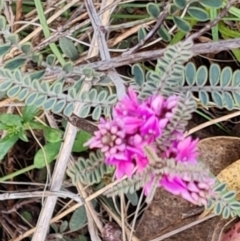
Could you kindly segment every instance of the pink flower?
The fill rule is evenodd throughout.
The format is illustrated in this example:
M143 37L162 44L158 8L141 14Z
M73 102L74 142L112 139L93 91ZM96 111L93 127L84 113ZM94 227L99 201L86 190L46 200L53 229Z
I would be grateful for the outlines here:
M119 102L118 102L113 111L113 115L116 116L126 116L130 113L134 113L139 106L139 104L137 96L135 92L130 88L128 90L128 95L124 95L126 96Z
M126 135L124 131L123 125L120 120L107 121L101 118L100 122L99 127L98 125L99 130L95 132L93 137L86 143L85 142L84 146L88 146L91 148L100 148L101 150L105 155L107 157L121 153L125 150L126 146L125 141L125 137Z
M197 162L198 152L197 147L198 139L194 140L190 137L185 138L182 133L180 136L178 133L178 138L181 140L177 140L177 138L172 142L172 146L169 147L162 155L162 157L174 158L178 161L185 162L190 162L195 163Z
M121 179L124 175L128 175L126 176L131 177L133 173L134 167L134 165L132 161L130 160L122 159L112 158L108 158L107 160L106 158L106 163L116 166L116 173L115 171L116 177L117 179Z
M191 181L189 182L185 181L179 177L175 176L176 177L171 178L167 175L164 175L160 181L160 186L161 186L166 190L171 193L175 195L180 195L185 199L190 202L197 205L205 205L207 204L207 200L210 194L210 191L213 186L214 182L215 182L213 178L208 178L204 181Z
M197 164L198 151L197 146L198 140L194 140L190 137L185 138L183 134L183 130L177 130L173 132L167 143L170 143L168 149L161 153L157 147L157 139L160 138L164 131L167 127L175 113L179 101L179 97L173 96L166 98L160 95L154 95L145 100L138 100L137 95L130 87L126 96L116 104L113 110L113 119L109 120L101 119L97 130L92 138L85 144L92 148L99 148L105 154L105 162L109 165L113 165L116 169L115 173L117 180L126 175L130 178L137 173L141 173L147 166L154 164L147 157L144 152L144 146L149 145L153 148L160 157L173 159L175 163L181 162ZM164 174L160 175L161 171L151 173L151 179L145 184L144 189L145 196L150 194L153 182L157 181L160 187L175 195L180 195L185 199L195 204L206 204L209 192L214 182L212 178L207 176L200 179L194 178L188 175L188 173L180 175L177 169L170 165L164 170ZM172 170L167 171L171 166Z
M187 137L179 142L176 147L177 153L176 159L179 161L197 162L196 161L196 160L199 154L198 151L197 147L198 139L194 140L193 141L191 137Z

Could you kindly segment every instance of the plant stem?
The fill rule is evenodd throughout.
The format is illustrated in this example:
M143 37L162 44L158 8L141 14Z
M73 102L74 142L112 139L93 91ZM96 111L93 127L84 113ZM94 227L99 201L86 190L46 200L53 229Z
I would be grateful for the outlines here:
M43 31L45 38L51 37L50 36L51 34L45 17L42 5L40 0L34 0L36 8L39 18L41 25L42 25ZM55 55L62 66L65 64L65 60L63 59L62 55L57 47L55 43L54 43L49 44L49 45L52 51Z
M35 167L33 164L29 166L15 172L7 175L3 177L0 178L0 183L9 179L13 178L17 176L25 173L29 171L34 169Z

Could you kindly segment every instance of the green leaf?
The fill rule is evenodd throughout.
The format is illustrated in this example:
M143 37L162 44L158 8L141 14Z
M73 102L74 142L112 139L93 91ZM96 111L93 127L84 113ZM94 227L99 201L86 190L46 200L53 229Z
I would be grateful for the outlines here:
M214 208L214 212L216 215L220 215L222 213L223 209L223 207L221 203L219 202L218 201Z
M198 2L205 7L216 8L220 8L222 5L222 0L202 0Z
M7 92L7 96L11 98L12 97L13 97L17 96L21 89L21 86L17 85L13 85Z
M53 54L51 54L47 56L46 61L48 65L53 66L56 60L56 56Z
M28 126L32 129L44 130L45 128L49 128L44 125L38 122L34 121L30 121L29 120L27 128ZM25 129L27 129L26 127Z
M18 94L18 97L17 97L19 101L23 101L25 98L26 100L26 96L27 97L29 93L29 89L25 88L26 89L22 89Z
M226 189L226 184L224 183L218 183L214 188L214 192L219 193L224 192Z
M17 126L21 127L22 125L23 118L21 116L12 114L1 114L0 116L0 120L1 122L10 126Z
M26 99L25 101L26 105L33 105L38 96L38 93L36 92L34 92L30 94L29 95Z
M28 139L26 133L25 134L24 130L21 129L18 133L18 135L19 139L20 139L25 142L28 142Z
M234 71L232 79L232 86L237 87L239 87L240 85L240 70L235 70L237 71Z
M139 201L138 196L136 192L132 193L127 193L126 195L128 199L133 206L137 206L137 205Z
M22 83L22 74L20 70L19 69L15 69L17 70L14 70L13 75L15 81L19 83Z
M236 210L240 210L240 202L236 201L234 201L230 203L230 205L231 209Z
M138 40L139 42L144 39L147 34L146 30L142 27L138 30Z
M221 70L220 66L217 64L211 64L209 71L209 78L211 86L216 86L218 83L220 78Z
M229 202L230 201L234 199L236 195L236 192L234 191L230 191L228 192L221 196L223 197L220 197L224 199L224 200Z
M23 117L22 117L24 122L28 122L32 120L33 120L34 116L35 116L38 109L35 105L25 105L23 111Z
M203 87L206 83L208 78L208 71L207 67L202 65L202 66L199 67L196 74L197 75L196 78L196 83L199 87Z
M38 65L42 65L41 64L43 60L43 58L42 54L38 53L34 53L33 55L32 53L32 61Z
M0 130L8 130L9 128L10 127L5 124L1 123L0 124Z
M99 105L95 107L92 113L92 116L93 120L97 120L96 121L100 119L102 112L102 107Z
M57 114L61 112L64 108L66 105L66 99L61 100L57 101L53 108L52 107L52 112Z
M179 11L179 7L174 4L172 4L170 5L169 14L174 15Z
M154 3L148 3L146 7L148 14L152 17L157 18L160 12L159 5Z
M82 206L81 207L75 210L69 222L69 227L71 231L75 231L80 229L86 224L87 220L85 208L86 207Z
M172 37L171 39L171 36L168 31L164 26L161 26L158 31L159 32L157 32L159 36L163 39L163 41L167 42L167 43L171 41Z
M2 44L0 46L0 55L1 57L8 53L10 51L11 47L12 47L10 42L6 42L8 43Z
M231 84L232 76L232 69L229 67L224 67L221 74L220 79L220 85L223 87L229 86L230 82Z
M34 102L34 105L37 107L39 107L43 105L47 99L47 95L41 94L40 93Z
M230 217L231 211L229 207L224 207L222 215L224 219L228 219Z
M200 90L199 93L199 97L203 105L203 106L207 106L207 105L209 102L209 96L207 92L202 90Z
M34 157L34 167L40 169L46 166L46 163L50 164L53 160L55 160L59 152L59 150L61 146L62 142L61 141L53 143L48 143L44 146L43 147L44 151L41 149L40 148ZM46 156L44 154L45 152Z
M68 220L67 222L66 220L62 222L60 226L60 233L62 233L66 231L68 227Z
M180 9L184 9L187 3L186 4L186 0L174 0L174 4Z
M209 199L207 203L206 209L212 209L214 205L214 201L211 199Z
M17 141L18 140L18 136L16 135L7 135L2 139L0 141L0 160L2 160L8 152L14 145Z
M24 85L29 86L31 86L32 81L30 77L26 75L23 77L23 81Z
M75 47L72 41L72 40L69 39L65 37L61 37L59 41L59 45L64 54L69 58L74 61L78 59L79 56L77 48Z
M69 61L65 63L63 67L63 70L67 73L71 73L73 70L74 66L73 62Z
M181 31L186 32L186 33L191 31L191 25L185 20L177 16L173 16L173 20L174 22Z
M145 74L143 69L140 64L134 64L132 67L132 74L134 77L134 79L137 84L137 85L142 86L145 80Z
M228 110L232 110L234 107L234 102L232 97L230 93L228 92L223 92L223 96L226 106L226 107Z
M28 74L28 75L32 81L34 80L38 80L42 79L43 75L44 77L45 71L46 70L41 70L39 71L35 71L33 72Z
M79 117L84 118L86 118L89 114L91 107L90 105L86 105L80 110Z
M0 87L1 91L5 91L9 89L13 84L12 80L8 80L10 81L4 81L1 85L0 83Z
M73 145L72 151L75 152L82 152L87 150L89 148L83 146L84 144L85 143L92 137L91 134L83 130L79 130L77 134Z
M6 37L5 37L7 41L10 41L12 45L16 45L19 41L19 36L17 34L13 33L6 35Z
M195 65L191 62L190 62L186 65L185 70L186 80L188 85L191 86L193 86L195 82L196 73L196 69Z
M240 93L234 92L233 95L235 101L239 108L240 106Z
M21 49L24 54L29 55L32 53L32 44L29 42L27 42L21 45Z
M26 58L24 57L16 57L6 62L6 65L5 63L4 68L11 70L14 70L21 67L26 62Z
M51 228L53 229L55 233L58 233L58 224L57 226L54 222L53 224L50 224Z
M117 100L117 95L113 94L111 95L109 95L107 99L107 103L110 104L115 104L115 103Z
M97 97L97 91L94 87L93 90L92 88L88 94L88 97L90 101L96 101Z
M46 127L44 129L44 137L47 142L54 143L61 141L63 136L63 132L62 130Z
M223 106L223 99L220 93L216 91L212 91L211 94L213 99L217 106L217 107L222 108Z
M50 88L48 82L44 81L42 82L41 83L41 87L43 91L44 92L48 92L46 93L50 92Z
M23 211L22 213L21 211L21 217L23 217L23 221L27 220L30 224L33 220L33 217L31 213L27 211Z
M203 9L196 7L189 7L187 11L190 16L199 21L203 21L202 22L209 20L209 16L208 12Z
M107 97L107 93L108 94L106 90L103 90L98 94L97 99L99 102L104 103Z
M46 110L51 110L56 103L56 98L52 97L54 98L50 98L43 104L43 108Z
M57 95L62 94L63 84L64 83L58 82L56 83L52 86L52 91Z
M69 102L71 103L68 103L64 109L63 114L68 117L72 114L74 109L74 105L73 102Z

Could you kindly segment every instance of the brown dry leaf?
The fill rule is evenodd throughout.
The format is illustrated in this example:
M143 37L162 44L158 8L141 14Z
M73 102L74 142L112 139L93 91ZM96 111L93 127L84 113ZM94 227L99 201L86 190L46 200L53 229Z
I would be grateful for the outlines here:
M217 176L218 180L221 182L226 183L227 188L229 191L234 190L232 191L236 191L236 200L240 201L240 159L236 161L228 166L220 172ZM205 210L199 217L200 218L202 218L212 213L212 209L207 209L209 210Z
M236 191L236 198L239 202L240 200L240 159L239 159L227 167L218 174L217 177L220 182L225 182L229 191L232 190Z
M236 200L240 201L240 159L239 159L222 170L217 176L218 180L221 182L226 183L227 188L229 191L234 190L232 191L236 191ZM208 210L206 210L198 217L201 218L202 218L206 216L211 213L212 209Z

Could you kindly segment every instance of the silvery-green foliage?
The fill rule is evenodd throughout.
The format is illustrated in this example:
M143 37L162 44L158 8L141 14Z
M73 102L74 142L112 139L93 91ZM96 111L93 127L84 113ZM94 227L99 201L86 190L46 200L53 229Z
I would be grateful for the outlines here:
M181 42L175 45L168 46L162 58L158 60L155 70L151 70L146 73L145 80L140 82L135 78L137 82L132 83L132 87L139 93L139 98L143 99L152 95L153 94L160 94L166 96L173 94L168 92L168 88L173 85L175 85L177 80L179 79L179 75L181 75L184 69L184 63L188 61L193 55L192 48L193 44L191 40L187 41ZM135 65L132 71L136 76L137 72L145 72L138 66L137 70Z
M189 62L185 67L183 72L179 77L177 82L170 88L170 92L172 91L180 93L185 93L188 91L192 92L193 94L197 94L203 106L210 106L214 104L219 108L226 108L230 110L240 107L240 70L232 71L231 67L224 67L222 70L218 64L211 64L209 70L206 66L201 66L197 69L193 63Z
M184 132L188 122L191 118L192 112L193 114L196 109L196 103L189 92L187 92L186 95L180 95L178 96L179 100L177 105L174 109L173 111L173 115L166 127L163 131L162 135L157 139L158 148L162 151L166 150L169 145L171 144L175 137L174 133L177 131Z
M102 114L103 115L108 116L107 113L109 113L111 109L112 106L116 103L117 99L117 98L116 94L110 94L105 90L103 90L99 92L94 88L92 88L89 92L85 93L84 93L80 96L80 100L85 103L85 104L78 114L79 117L84 118L85 118L91 114L93 120L99 120ZM91 112L92 107L93 108L95 109Z
M32 44L28 42L21 45L19 43L20 40L18 35L10 32L10 27L7 23L5 17L2 15L0 15L0 32L5 43L1 43L0 48L0 58L2 58L7 54L10 52L13 47L16 48L22 52L23 53L19 56L14 57L11 59L7 60L4 64L4 68L12 70L19 68L25 64L30 57L34 54L33 51ZM38 62L40 63L39 59Z
M87 185L92 185L100 182L104 176L108 174L113 172L112 168L104 163L104 158L103 154L99 151L95 153L91 152L88 159L85 159L81 157L72 165L69 165L67 172L68 175L71 179L73 184L75 185L79 182L81 182Z
M34 74L24 74L18 69L11 71L8 69L0 68L0 87L1 91L6 91L7 97L17 97L20 101L24 101L28 105L35 105L51 111L57 114L63 112L64 115L69 116L73 113L74 105L76 102L80 102L84 103L84 107L81 109L80 113L74 113L84 118L87 117L92 110L91 114L94 120L98 120L102 114L106 113L117 100L117 96L114 94L109 94L104 90L98 92L93 88L90 92L86 93L78 94L78 87L77 83L72 87L68 89L68 94L63 93L63 80L56 81L51 86L48 82L41 79L42 75L42 72L37 72ZM80 84L85 79L83 78L79 80Z
M145 98L156 92L165 96L169 96L173 94L185 94L190 91L195 96L197 95L201 103L205 107L216 106L219 108L225 108L229 110L235 109L240 107L240 70L236 70L233 72L231 68L227 66L221 69L219 65L214 63L210 65L209 69L203 65L198 68L195 67L194 63L190 62L184 66L184 63L190 58L190 54L182 57L177 62L170 58L175 58L174 54L168 50L164 53L169 57L169 59L164 55L163 59L159 60L154 71L149 71L145 74L141 64L136 64L132 66L132 73L134 76L135 82L131 84L138 93L140 98ZM178 50L172 48L173 52ZM179 49L178 53L182 53Z
M223 0L204 0L198 1L178 0L174 0L171 4L168 10L168 16L172 17L174 23L177 28L183 32L187 33L191 31L192 27L188 19L183 18L186 16L190 17L195 20L202 22L208 21L210 19L208 10L212 8L214 9L222 7ZM151 2L147 4L146 9L149 16L155 19L162 15L163 8L162 4ZM171 36L169 32L166 27L166 23L162 24L157 32L164 42L171 42ZM140 35L144 37L142 33L143 29L141 28L138 32L138 38L140 42L142 38L139 38ZM146 30L144 29L146 35Z
M112 196L114 196L122 194L131 193L131 194L143 187L151 180L152 167L147 167L140 173L136 174L131 178L126 179L122 181L114 186L108 189L104 194L109 197Z
M69 39L65 37L61 37L59 41L59 45L64 54L73 61L77 60L79 55L77 49L72 41L72 40Z
M223 218L227 219L231 217L240 216L240 202L235 199L236 193L235 191L228 191L225 183L221 183L217 181L216 182L215 186L213 190L214 196L211 197L208 201L208 203L206 207L207 210L213 210L216 215L222 215Z

